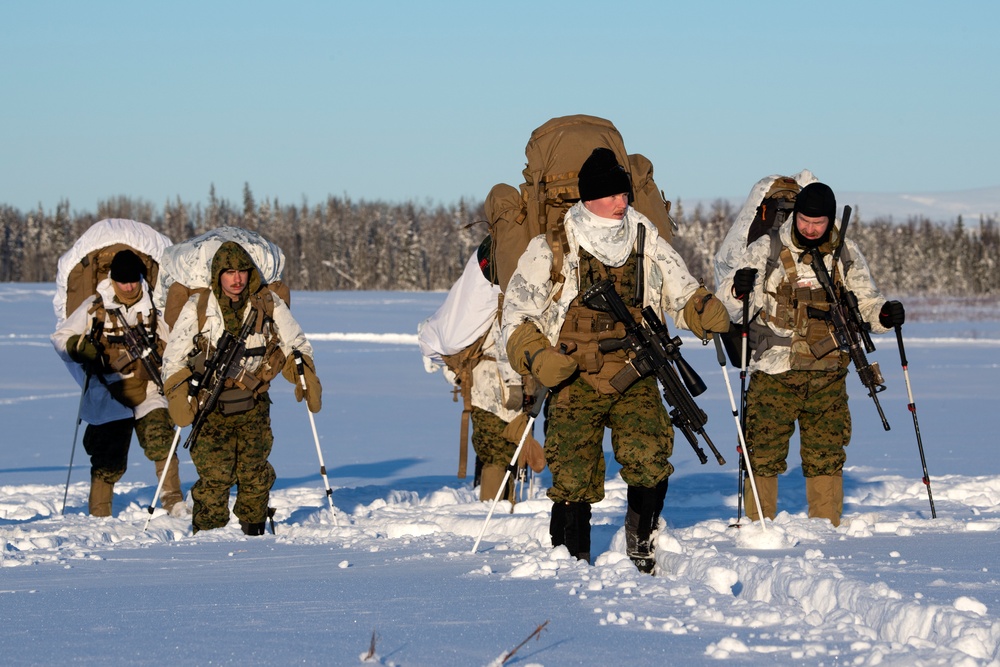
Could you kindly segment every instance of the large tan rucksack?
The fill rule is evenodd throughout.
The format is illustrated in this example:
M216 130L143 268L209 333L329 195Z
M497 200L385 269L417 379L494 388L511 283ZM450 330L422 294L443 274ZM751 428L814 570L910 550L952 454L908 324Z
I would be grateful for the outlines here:
M92 251L83 257L69 272L66 287L66 317L73 313L81 304L96 293L98 283L109 275L111 261L117 253L123 250L131 250L141 259L146 269L146 280L148 285L155 285L159 266L149 255L124 243L116 243Z
M146 268L145 279L156 301L155 289L158 283L161 257L165 249L171 245L170 239L144 223L126 219L102 219L87 229L59 259L56 274L56 288L53 305L58 326L84 302L96 293L97 284L108 276L112 259L121 250L130 249L140 257Z
M586 114L553 118L532 132L525 149L527 163L523 171L524 180L518 191L506 184L495 185L486 199L486 210L493 240L494 256L500 287L505 289L521 255L531 239L540 234L545 234L554 253L553 282L561 282L562 259L567 249L563 221L566 211L579 199L578 180L579 170L595 148L604 147L613 151L619 163L629 172L633 186L633 206L655 224L661 236L669 241L673 237L668 204L654 182L652 162L640 154L628 155L619 132L610 121Z

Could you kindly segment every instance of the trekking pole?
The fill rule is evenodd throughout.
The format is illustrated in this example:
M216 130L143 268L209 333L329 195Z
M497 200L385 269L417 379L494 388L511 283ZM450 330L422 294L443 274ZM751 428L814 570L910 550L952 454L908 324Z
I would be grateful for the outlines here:
M517 447L507 468L503 479L497 491L482 527L475 541L471 553L475 554L496 507L505 489L511 474L516 468L520 453L532 428L537 416L540 412L544 399L548 392L548 388L540 385L526 424Z
M333 492L328 480L326 468L323 456L321 449L314 416L308 407L308 402L306 402L307 413L309 417L310 422L320 467L320 473L325 486L326 497L334 520L335 526L339 526L336 511L332 499ZM301 352L293 350L300 385L304 395L307 390L305 379L305 372Z
M906 358L904 345L901 330L901 325L896 325L895 330L908 398L908 410L911 412L917 441L923 476L922 480L926 487L931 510L932 518L936 518L936 511L931 489L929 476L918 421L916 408L912 392L908 370L908 363Z
M172 461L175 455L180 436L182 430L180 426L175 426L175 434L167 456L165 464L158 480L158 484L153 497L147 509L149 515L143 529L144 533L147 530L153 514L155 505L159 498L161 492Z
M744 431L740 422L734 395L726 366L726 357L720 337L717 333L714 337L719 362L724 376L733 416L736 426L739 443L739 450L742 455L740 459L740 468L745 468L749 479L761 525L765 531L767 530L751 466L744 436ZM742 507L742 495L743 485L741 471L740 493L739 502ZM737 526L741 517L738 513Z
M749 294L743 300L743 324L741 332L741 359L740 378L741 382L740 395L740 421L741 433L745 433L746 419L746 384L747 378L748 356L749 311L750 309ZM746 465L742 452L739 458L737 525L742 517L745 493ZM744 439L739 444L740 450L746 447Z
M82 409L84 401L89 385L91 377L91 373L87 372L81 393L71 449L71 453L64 492L61 515L64 515L67 502L68 492L75 454L75 449L78 437L79 427L82 421Z

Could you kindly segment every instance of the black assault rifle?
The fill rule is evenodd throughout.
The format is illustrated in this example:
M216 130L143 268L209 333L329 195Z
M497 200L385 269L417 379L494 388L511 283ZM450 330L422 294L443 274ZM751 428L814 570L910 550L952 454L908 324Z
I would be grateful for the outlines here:
M674 409L669 413L673 424L683 432L702 464L707 463L707 456L698 443L696 433L702 436L720 464L725 465L725 461L703 428L709 418L695 403L692 396L698 396L706 390L705 384L690 365L681 357L678 348L682 343L679 337L670 337L666 327L651 307L647 306L642 310L646 328L637 323L609 280L601 280L588 289L581 297L587 307L610 314L625 327L626 335L619 339L606 339L599 343L600 350L605 353L621 349L628 349L632 354L628 364L610 382L615 389L622 393L635 382L653 374L659 380L664 398Z
M119 372L135 360L139 360L149 376L156 384L161 394L163 393L163 382L160 372L162 360L151 342L151 338L141 321L136 323L135 327L130 326L118 310L114 309L108 311L117 321L122 330L122 339L125 349L120 357L112 363L112 368Z
M236 337L227 331L220 337L215 352L206 363L204 374L192 375L189 381L189 396L198 398L198 406L191 430L183 446L188 449L196 440L199 432L207 417L214 409L228 379L237 377L241 369L240 364L246 348L246 340L253 330L256 319L256 309L251 307L247 317Z
M864 321L860 311L857 296L843 284L835 285L823 261L818 248L812 248L804 259L809 259L818 281L826 293L830 306L829 313L810 309L809 316L828 318L833 327L835 339L840 348L847 351L862 383L868 391L868 395L873 399L885 430L891 430L876 394L887 389L877 363L869 363L865 354L876 350L870 335L870 324ZM840 232L839 244L833 254L833 265L835 269L846 241L846 231L851 215L851 207L845 205Z

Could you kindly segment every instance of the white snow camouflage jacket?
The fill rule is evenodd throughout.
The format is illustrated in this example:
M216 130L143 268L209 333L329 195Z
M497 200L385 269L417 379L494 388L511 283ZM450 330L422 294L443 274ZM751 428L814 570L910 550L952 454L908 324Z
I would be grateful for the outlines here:
M164 354L162 375L165 381L187 365L188 354L195 348L194 338L198 333L203 332L214 348L225 331L223 315L214 291L210 290L207 295L206 321L203 327L198 326L197 308L199 295L194 293L184 305L170 333ZM273 318L279 336L281 351L289 358L295 349L313 359L313 350L298 322L293 317L288 307L278 295L272 293L274 303ZM263 348L269 338L262 333L251 333L246 342L246 348ZM245 356L241 365L253 374L263 364L263 356Z
M732 289L735 273L741 267L757 268L758 273L750 303L751 321L760 310L772 316L776 313L776 289L785 277L785 270L779 261L764 285L766 267L770 254L770 236L765 234L746 248L743 254L733 259L733 267L718 286L715 294L726 307L734 323L742 322L743 303L734 297ZM889 331L879 323L878 315L885 300L874 283L867 262L854 241L848 238L840 259L838 273L844 275L845 258L849 255L852 261L844 278L845 286L857 296L862 317L870 324L872 333L880 334ZM820 287L813 269L799 260L802 251L795 246L792 239L792 226L795 217L791 217L779 228L779 237L784 247L789 248L794 258L799 287ZM772 374L782 373L791 369L791 348L787 346L773 346L756 359L751 356L750 369ZM790 339L793 331L779 328L769 321L766 325L777 335ZM833 255L825 254L824 263L832 277ZM835 227L834 239L839 228Z
M573 222L580 217L593 215L579 201L566 213L565 226L569 249L564 258L561 272L564 279L561 290L550 278L553 255L543 234L531 241L522 255L506 290L502 316L502 342L505 349L512 332L523 322L533 322L554 346L557 342L569 307L579 292L579 253L578 226ZM699 286L699 282L691 275L679 254L664 240L660 238L654 225L645 216L629 206L625 218L626 224L642 225L646 228L644 248L644 305L652 306L657 312L669 315L677 327L688 328L683 317L683 308Z
M105 278L97 286L97 294L84 301L71 315L62 322L50 338L55 349L80 386L84 385L86 375L81 365L71 359L67 351L67 342L72 336L90 333L93 316L89 312L99 294L107 308L118 308L129 326L135 326L141 313L145 324L152 320L153 304L147 283L141 278L142 297L130 307L123 306L117 299L110 278ZM138 420L156 408L167 408L167 402L153 381L148 383L146 400L134 408L127 407L112 397L105 384L95 377L90 381L81 405L81 418L89 424L98 425L121 419L134 417ZM162 341L168 338L168 329L162 317L157 316L157 335ZM105 382L112 383L123 379L123 375L112 373L102 377Z

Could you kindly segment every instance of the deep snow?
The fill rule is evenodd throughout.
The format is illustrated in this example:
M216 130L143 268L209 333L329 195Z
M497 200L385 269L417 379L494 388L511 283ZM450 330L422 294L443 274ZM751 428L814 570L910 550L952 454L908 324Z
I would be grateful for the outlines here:
M3 426L0 466L0 651L4 664L361 664L375 636L375 665L493 665L547 620L547 626L508 660L507 665L737 664L878 665L1000 665L1000 510L997 379L1000 363L1000 319L994 307L972 311L945 304L910 305L905 332L911 377L938 517L931 520L895 339L876 336L877 352L889 389L879 396L893 429L886 433L856 377L850 383L855 428L845 478L845 523L839 528L806 519L804 486L794 453L781 483L778 519L767 526L728 527L736 515L736 433L715 351L686 336L682 351L710 386L697 402L709 413L708 431L729 462L701 466L683 438L676 443L655 577L640 575L622 553L625 487L610 460L606 500L594 507L594 565L581 564L547 545L547 473L536 477L530 500L497 509L477 554L469 553L488 510L466 481L456 480L459 410L442 376L423 372L414 329L445 298L443 293L294 293L292 308L312 339L325 392L323 410L316 418L338 515L330 517L306 410L280 380L273 392L276 535L247 539L233 526L192 536L188 521L158 513L143 532L155 483L152 466L133 443L129 471L116 489L115 518L86 517L87 459L78 442L66 515L60 515L79 391L50 346L53 284L0 284L0 422ZM181 478L187 490L196 476L186 452L182 452Z

